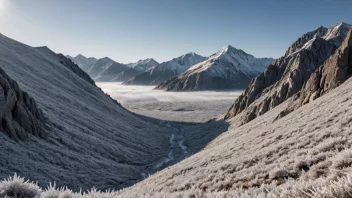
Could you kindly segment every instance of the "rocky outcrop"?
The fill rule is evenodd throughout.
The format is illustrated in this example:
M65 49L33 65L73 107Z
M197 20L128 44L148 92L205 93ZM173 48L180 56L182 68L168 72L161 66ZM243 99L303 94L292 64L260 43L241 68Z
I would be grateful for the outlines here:
M293 43L284 56L278 59L268 66L264 72L252 80L249 86L245 91L235 102L230 108L226 114L225 119L229 119L237 115L246 110L246 112L243 120L243 124L248 122L265 113L280 104L300 91L311 75L321 65L334 53L337 47L335 46L340 46L347 33L346 29L348 25L342 23L334 26L328 29L321 27L312 32L305 34L294 43Z
M307 82L300 95L300 104L302 105L307 103L321 96L327 92L337 87L341 84L352 75L352 28L349 32L341 47L337 50L336 50L335 54L328 59L316 72L312 74L310 78Z
M20 89L16 81L12 80L0 67L0 129L9 136L12 140L25 140L30 134L37 137L44 138L46 134L44 125L45 121L42 111L38 107L34 99L25 92Z

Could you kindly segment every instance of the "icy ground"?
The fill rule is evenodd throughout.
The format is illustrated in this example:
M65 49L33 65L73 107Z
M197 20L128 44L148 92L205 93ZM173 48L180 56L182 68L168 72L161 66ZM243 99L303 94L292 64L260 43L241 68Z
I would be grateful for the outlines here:
M189 92L168 92L157 90L153 90L154 86L147 86L121 85L120 83L111 82L97 83L97 85L102 88L103 91L121 103L125 108L138 114L162 120L181 122L187 122L198 123L205 122L227 111L236 98L241 94L240 92L228 91L221 91L217 92L213 91Z

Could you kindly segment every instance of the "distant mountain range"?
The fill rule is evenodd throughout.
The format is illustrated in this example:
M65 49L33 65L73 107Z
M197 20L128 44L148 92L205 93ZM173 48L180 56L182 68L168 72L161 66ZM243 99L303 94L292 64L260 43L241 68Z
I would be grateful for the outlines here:
M98 59L92 57L88 58L80 54L75 57L67 56L69 58L79 66L83 70L90 75L91 78L96 81L115 81L120 82L128 80L136 75L141 73L154 66L158 65L158 62L153 59L149 59L141 60L136 63L125 64L119 63L107 57Z
M206 60L191 67L183 73L164 82L157 86L156 89L160 89L170 91L182 91L205 90L230 89L243 89L250 83L251 79L263 71L274 59L270 58L255 58L255 57L229 45L230 46L225 47L218 52L212 55Z
M123 83L125 84L132 85L130 84L137 85L157 85L179 74L180 74L188 69L192 66L207 59L208 58L204 57L192 52L193 53L188 53L179 57L166 62L164 62L140 74L125 82Z
M257 58L231 46L227 46L218 52L208 57L204 57L192 52L159 64L155 59L149 59L141 60L135 63L123 64L115 61L107 57L98 59L92 57L88 58L80 54L75 57L67 56L83 70L90 75L93 80L99 82L104 82L108 81L121 82L126 85L155 85L156 89L160 89L168 91L184 91L207 90L230 89L243 89L249 84L250 80L264 70L266 66L270 64L273 60L272 58Z

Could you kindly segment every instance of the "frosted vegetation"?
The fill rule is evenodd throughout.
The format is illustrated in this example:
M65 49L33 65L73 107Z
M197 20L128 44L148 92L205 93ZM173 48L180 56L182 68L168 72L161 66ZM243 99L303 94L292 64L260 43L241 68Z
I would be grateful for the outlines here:
M173 131L167 127L143 119L126 110L100 90L88 76L75 65L63 56L56 54L45 47L39 48L34 48L0 35L0 66L11 78L17 82L19 87L30 95L36 101L38 108L42 110L46 121L46 136L44 140L31 135L24 141L17 141L10 139L6 133L0 132L0 177L4 178L17 173L37 181L39 185L45 185L52 181L57 181L59 186L68 186L71 190L87 189L95 186L100 189L116 188L130 185L143 178L139 175L148 165L168 154L169 143L168 139Z

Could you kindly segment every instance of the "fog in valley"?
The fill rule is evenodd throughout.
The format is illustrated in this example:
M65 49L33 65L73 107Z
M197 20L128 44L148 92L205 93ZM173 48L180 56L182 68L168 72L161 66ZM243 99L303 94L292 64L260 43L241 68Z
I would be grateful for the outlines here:
M125 107L130 110L139 114L164 120L188 122L205 122L225 112L242 92L240 91L211 91L189 92L169 92L158 90L154 90L154 86L121 85L121 83L111 82L96 83L106 93L121 103Z

